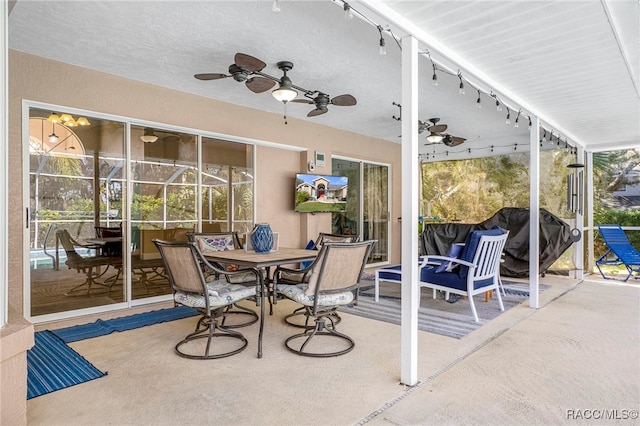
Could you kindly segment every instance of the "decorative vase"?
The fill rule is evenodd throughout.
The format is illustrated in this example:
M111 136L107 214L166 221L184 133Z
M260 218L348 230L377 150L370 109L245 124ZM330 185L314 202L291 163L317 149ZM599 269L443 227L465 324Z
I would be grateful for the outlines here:
M269 253L273 247L273 234L269 224L263 223L259 223L261 224L256 224L251 232L251 242L254 249L256 253Z

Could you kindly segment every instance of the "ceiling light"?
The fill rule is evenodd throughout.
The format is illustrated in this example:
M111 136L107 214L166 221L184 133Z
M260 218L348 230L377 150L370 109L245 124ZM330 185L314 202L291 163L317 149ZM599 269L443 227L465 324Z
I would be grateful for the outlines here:
M64 124L69 127L77 127L78 125L76 121L75 121L72 116L71 118L67 120L67 121L62 124Z
M86 126L90 124L86 117L79 117L76 121L77 124L81 126Z
M58 141L59 137L54 133L56 132L51 132L53 133L48 136L49 139L48 139L50 143L54 143Z
M79 117L76 121L72 115L66 113L59 116L53 111L46 120L53 123L59 123L64 125L68 127L74 127L79 125L82 126L86 126L91 125L87 118L83 117Z
M272 91L272 94L275 99L281 102L286 103L294 99L299 93L291 87L292 85L291 81L286 75L281 78L280 84L278 88Z
M428 142L433 143L437 143L441 142L444 138L442 135L435 133L430 133L426 138Z
M54 123L57 123L61 121L59 116L53 112L52 112L48 118L47 117L47 121Z
M434 86L438 86L438 83L437 78L438 80L436 73L436 68L435 64L432 65L433 69L432 84Z
M144 134L139 138L145 143L153 143L157 141L158 140L158 136L156 136L152 128L144 128Z
M477 108L481 109L482 107L480 94L480 90L478 90L478 97L476 102L477 106Z

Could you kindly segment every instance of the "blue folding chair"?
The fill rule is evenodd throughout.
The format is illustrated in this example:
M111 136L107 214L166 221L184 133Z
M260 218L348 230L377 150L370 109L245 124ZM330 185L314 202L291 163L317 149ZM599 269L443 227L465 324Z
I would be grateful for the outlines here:
M623 229L618 225L606 224L597 226L603 239L609 250L596 261L596 265L601 274L604 279L611 279L625 282L632 276L636 279L640 278L640 254L630 243ZM610 265L617 266L624 265L628 272L626 279L619 279L605 276L601 268L602 265ZM633 275L634 272L639 275Z

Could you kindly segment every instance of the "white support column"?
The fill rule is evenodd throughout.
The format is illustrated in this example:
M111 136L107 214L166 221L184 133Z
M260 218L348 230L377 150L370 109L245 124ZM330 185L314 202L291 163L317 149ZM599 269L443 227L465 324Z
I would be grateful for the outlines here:
M529 289L530 293L529 304L531 308L539 309L539 225L540 221L539 198L540 152L540 145L539 147L540 136L539 132L540 121L538 117L534 115L532 122L530 133L530 217L529 244L529 276L530 284Z
M418 99L416 95L418 91L418 43L415 38L408 36L402 39L402 89L401 104L403 109L402 114L402 156L401 160L402 168L402 245L401 261L402 267L401 300L401 383L414 386L417 382L418 311L420 296L420 290L418 284L418 177Z

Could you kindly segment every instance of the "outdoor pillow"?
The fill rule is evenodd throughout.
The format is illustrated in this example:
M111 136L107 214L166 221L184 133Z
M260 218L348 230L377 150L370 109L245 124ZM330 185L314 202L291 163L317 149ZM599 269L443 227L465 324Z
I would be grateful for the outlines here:
M317 250L317 246L316 248L315 243L313 240L309 240L309 241L305 248L307 250ZM300 263L301 269L302 269L306 268L311 265L313 261L306 261Z
M454 258L458 259L464 248L464 244L460 243L455 243L451 245L451 246L445 256L447 257ZM435 273L450 272L454 269L458 267L459 265L451 261L442 261L442 263L436 268Z
M495 226L488 230L479 230L470 232L467 236L465 241L465 245L460 256L460 259L468 262L472 262L479 244L481 237L485 235L490 236L498 236L504 233L501 227ZM469 268L465 266L459 267L459 276L464 279L467 279Z
M200 249L203 254L211 252L225 251L234 250L235 248L233 237L232 235L223 235L225 236L207 237L197 237L197 241Z

